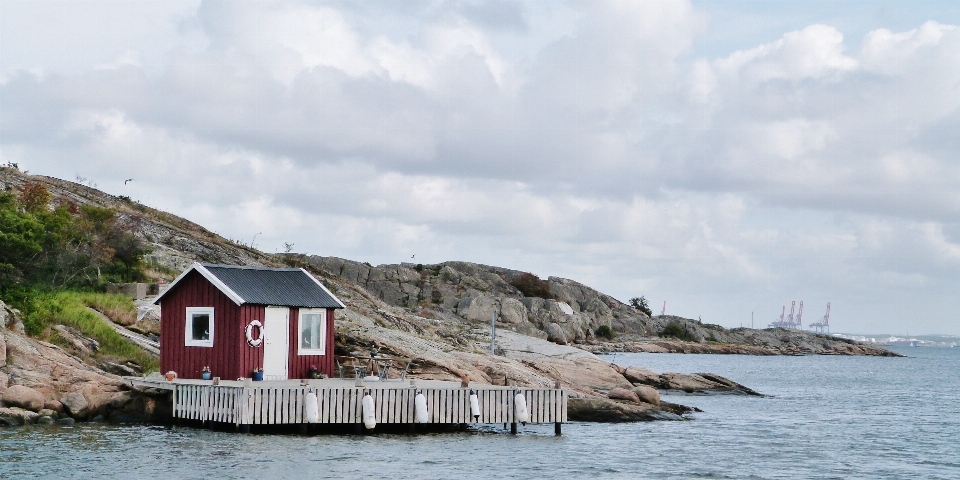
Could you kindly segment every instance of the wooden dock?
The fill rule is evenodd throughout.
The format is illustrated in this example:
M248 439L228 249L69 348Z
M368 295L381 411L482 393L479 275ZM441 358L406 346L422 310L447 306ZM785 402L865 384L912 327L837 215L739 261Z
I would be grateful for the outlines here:
M176 380L172 382L140 379L131 379L136 386L168 389L173 391L173 414L176 419L232 424L242 429L251 425L307 425L306 400L308 392L316 393L319 408L319 424L360 425L364 423L362 401L364 395L370 395L374 405L374 416L377 424L399 425L415 423L415 396L421 392L426 399L428 419L424 424L445 425L488 424L512 424L511 432L516 432L517 415L516 394L523 394L528 414L528 423L554 423L559 434L561 424L567 420L567 393L560 389L481 385L477 384L464 388L457 382L418 380L414 386L410 381L367 382L364 386L355 386L355 381L334 379L310 380L304 386L299 380L254 382L222 381L217 385L201 380ZM479 418L473 416L469 399L471 390L478 396Z

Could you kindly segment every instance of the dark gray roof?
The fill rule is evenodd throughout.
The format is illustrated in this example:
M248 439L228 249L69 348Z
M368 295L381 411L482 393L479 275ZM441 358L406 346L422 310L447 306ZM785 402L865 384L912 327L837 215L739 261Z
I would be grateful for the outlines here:
M215 276L234 292L243 299L243 303L282 306L314 308L343 308L342 303L305 271L300 269L286 268L245 267L203 264L204 268Z
M155 299L155 304L190 272L195 270L203 276L237 304L252 304L312 308L346 308L343 304L318 281L303 269L254 267L205 264L195 263L171 284L169 288Z

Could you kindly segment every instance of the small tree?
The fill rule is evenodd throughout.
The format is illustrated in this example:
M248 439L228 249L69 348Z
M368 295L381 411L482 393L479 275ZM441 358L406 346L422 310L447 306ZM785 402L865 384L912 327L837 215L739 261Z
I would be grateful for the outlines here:
M630 299L630 305L634 308L644 313L648 316L652 316L652 312L649 307L648 302L643 295L639 297L635 297Z
M35 213L46 211L50 202L51 195L45 186L39 183L28 183L23 186L18 200L26 212Z

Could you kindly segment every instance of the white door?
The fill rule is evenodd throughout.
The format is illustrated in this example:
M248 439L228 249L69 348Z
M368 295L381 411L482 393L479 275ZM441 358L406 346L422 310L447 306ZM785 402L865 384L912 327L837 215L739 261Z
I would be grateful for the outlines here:
M288 376L288 361L289 349L288 344L289 334L289 309L285 307L266 307L263 331L264 335L264 380L286 380Z

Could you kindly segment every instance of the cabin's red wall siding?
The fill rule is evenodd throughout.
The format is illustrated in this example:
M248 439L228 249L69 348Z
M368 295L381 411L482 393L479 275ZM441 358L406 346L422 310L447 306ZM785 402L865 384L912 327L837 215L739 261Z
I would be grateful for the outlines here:
M237 350L237 339L245 340L244 327L237 320L240 309L237 305L197 272L191 272L175 286L175 290L167 293L161 301L161 345L160 366L161 372L175 371L180 378L200 379L202 366L210 366L213 375L226 379L233 379L240 376L241 366ZM213 347L192 347L185 346L186 307L214 307L214 338Z
M334 357L333 353L334 341L334 331L333 327L334 309L326 309L326 340L325 355L298 355L299 340L298 336L299 324L299 308L290 308L289 348L288 371L288 377L292 379L297 378L308 378L310 365L316 365L320 371L332 377L334 368Z

